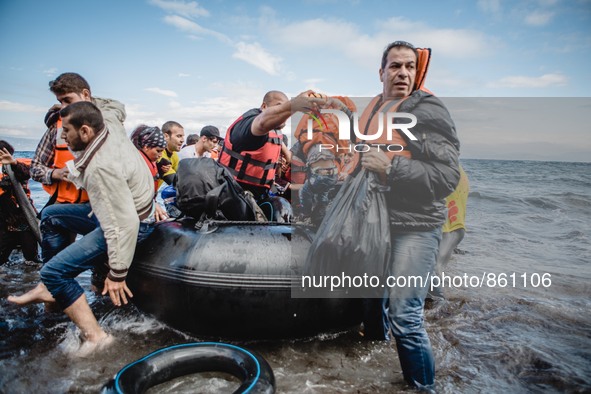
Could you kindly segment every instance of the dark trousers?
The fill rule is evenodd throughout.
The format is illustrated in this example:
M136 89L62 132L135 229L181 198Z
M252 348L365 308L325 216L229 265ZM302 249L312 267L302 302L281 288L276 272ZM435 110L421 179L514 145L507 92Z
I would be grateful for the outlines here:
M25 260L37 262L39 261L38 254L37 241L32 231L9 231L4 223L0 223L0 265L6 263L12 251L20 246Z

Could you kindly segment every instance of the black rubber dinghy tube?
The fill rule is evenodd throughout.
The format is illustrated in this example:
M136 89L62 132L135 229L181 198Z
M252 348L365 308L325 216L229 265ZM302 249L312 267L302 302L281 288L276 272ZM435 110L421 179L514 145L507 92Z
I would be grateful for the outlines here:
M273 372L269 364L261 356L254 352L234 345L216 342L201 342L175 345L155 351L123 367L103 388L101 393L106 394L116 393L120 394L143 393L151 387L178 377L200 372L225 372L241 379L242 383L234 393L275 393L275 380Z

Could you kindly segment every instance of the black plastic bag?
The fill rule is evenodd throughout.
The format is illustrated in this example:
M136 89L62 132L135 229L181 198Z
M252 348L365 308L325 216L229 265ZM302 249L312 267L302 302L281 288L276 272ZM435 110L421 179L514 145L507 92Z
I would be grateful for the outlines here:
M255 209L240 186L234 179L228 169L213 159L201 157L203 158L189 158L181 160L178 167L175 186L177 191L177 206L185 215L200 219L208 218L217 220L250 221L255 220Z
M305 275L326 276L338 276L345 279L349 276L352 280L350 287L344 280L343 287L353 290L349 294L364 297L379 297L383 295L384 274L390 254L390 231L386 198L384 192L389 189L380 183L375 173L362 169L356 176L348 178L329 208L318 230L315 238L308 252L305 268ZM377 288L370 286L368 281L372 276L379 277L380 284ZM365 275L368 279L360 287L356 286Z

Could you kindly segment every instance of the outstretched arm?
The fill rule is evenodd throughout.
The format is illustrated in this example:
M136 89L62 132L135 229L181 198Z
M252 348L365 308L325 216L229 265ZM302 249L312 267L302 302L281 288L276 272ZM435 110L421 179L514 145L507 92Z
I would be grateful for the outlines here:
M266 135L272 130L282 128L284 124L291 115L297 112L303 112L318 108L326 104L327 99L324 97L316 97L314 91L307 90L294 98L278 105L265 108L254 120L251 129L253 135L258 136Z

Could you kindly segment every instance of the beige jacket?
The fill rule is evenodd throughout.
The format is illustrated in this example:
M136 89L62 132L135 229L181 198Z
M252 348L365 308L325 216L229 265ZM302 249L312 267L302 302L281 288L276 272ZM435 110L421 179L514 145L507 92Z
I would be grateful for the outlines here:
M154 183L148 167L138 151L128 137L121 121L125 116L124 105L111 99L107 106L101 106L105 127L76 159L67 163L70 174L69 179L78 187L82 187L88 192L90 203L104 233L107 245L110 270L109 278L116 281L124 281L135 251L140 221L151 215L153 210Z

